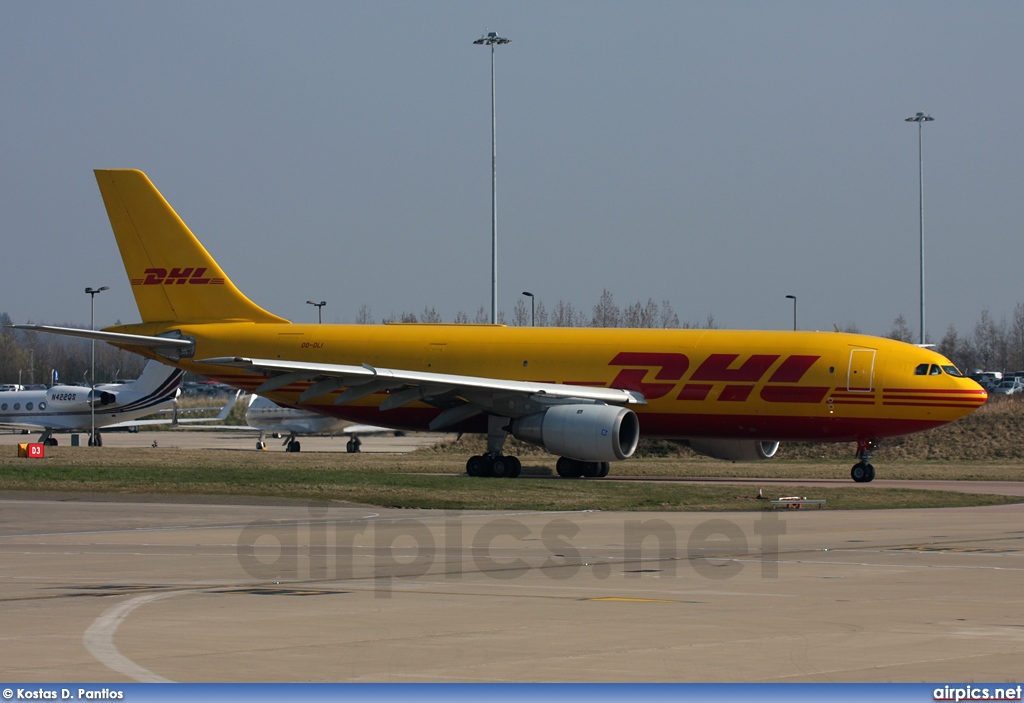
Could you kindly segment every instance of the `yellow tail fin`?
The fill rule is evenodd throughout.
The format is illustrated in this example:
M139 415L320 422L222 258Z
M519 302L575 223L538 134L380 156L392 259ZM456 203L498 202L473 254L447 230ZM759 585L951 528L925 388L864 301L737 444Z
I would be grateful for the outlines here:
M216 262L179 217L143 172L137 170L118 169L94 171L143 322L203 322L250 321L260 323L288 323L286 319L271 314L251 301L235 287Z

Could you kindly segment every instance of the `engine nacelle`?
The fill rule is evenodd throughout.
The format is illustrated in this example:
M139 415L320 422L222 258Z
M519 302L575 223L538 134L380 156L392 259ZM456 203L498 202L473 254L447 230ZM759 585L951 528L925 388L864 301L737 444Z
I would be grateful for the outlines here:
M639 422L636 414L627 408L597 404L565 404L552 406L543 412L513 420L511 424L511 434L518 439L541 446L548 452L573 459L592 462L604 462L628 459L635 452L639 439Z
M740 440L709 438L692 438L688 440L688 444L696 453L718 459L736 462L750 462L766 460L772 458L778 450L779 442L748 440Z

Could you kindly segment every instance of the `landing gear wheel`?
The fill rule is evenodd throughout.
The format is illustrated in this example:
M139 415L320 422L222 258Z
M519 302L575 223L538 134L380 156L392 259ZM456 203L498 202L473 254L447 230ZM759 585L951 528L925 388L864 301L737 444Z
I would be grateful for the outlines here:
M58 441L56 438L50 437L45 440L44 445L47 446L58 446Z
M491 461L491 475L495 477L502 478L508 477L511 469L511 466L508 457L498 456Z
M484 468L485 468L484 457L477 455L476 456L472 456L467 460L466 469L467 474L472 477L481 477L485 475Z
M359 439L354 437L349 439L346 445L346 451L349 453L358 453L362 450L360 450L361 443Z
M872 481L875 476L875 468L870 464L862 461L854 465L851 470L851 477L855 482L864 483Z
M257 441L256 445L256 449L261 451L266 449L266 445L264 441Z
M522 467L521 461L515 456L507 456L506 459L511 465L508 475L509 478L517 478L521 475Z
M564 457L560 457L556 464L556 471L558 475L564 478L581 478L584 474L586 463Z
M516 456L499 456L492 459L491 464L491 468L490 475L500 478L515 478L519 476L521 472L521 462Z
M301 451L301 445L299 441L293 440L286 445L286 452L297 453Z
M583 477L588 478L596 478L600 475L601 467L600 462L583 462Z
M599 467L601 467L597 477L604 478L608 476L610 472L610 462L601 462Z

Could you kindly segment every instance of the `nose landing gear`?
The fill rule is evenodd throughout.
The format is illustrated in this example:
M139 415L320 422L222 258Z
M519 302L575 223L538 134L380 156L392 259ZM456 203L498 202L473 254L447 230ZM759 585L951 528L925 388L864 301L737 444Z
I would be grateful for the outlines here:
M858 444L857 458L860 460L851 468L851 477L855 482L862 483L871 482L875 477L875 469L870 462L870 459L874 450L878 445L878 441L869 439L859 439Z

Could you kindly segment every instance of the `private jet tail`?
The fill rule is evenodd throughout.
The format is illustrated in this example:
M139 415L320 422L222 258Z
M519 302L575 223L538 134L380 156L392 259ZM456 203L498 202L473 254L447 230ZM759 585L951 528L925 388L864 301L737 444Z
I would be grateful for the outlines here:
M259 323L285 323L289 322L259 307L238 290L146 176L139 170L118 169L94 171L143 322L205 322L248 321Z
M145 399L152 399L165 400L174 398L184 375L184 371L159 362L151 360L146 363L142 373L137 380L122 384L97 384L96 389L98 394L106 389L115 389L139 394Z

